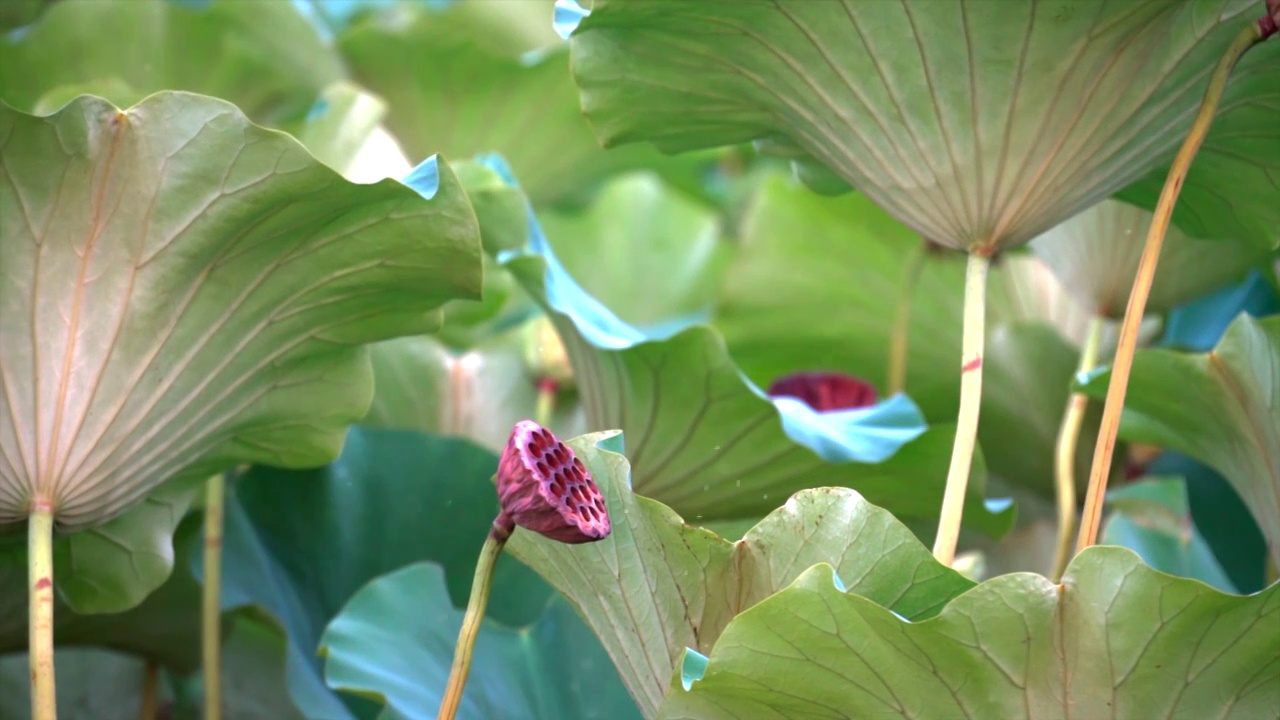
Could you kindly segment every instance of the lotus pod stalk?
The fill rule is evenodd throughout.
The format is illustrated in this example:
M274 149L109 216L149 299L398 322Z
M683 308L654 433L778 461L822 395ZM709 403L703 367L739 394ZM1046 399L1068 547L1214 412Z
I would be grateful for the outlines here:
M602 540L611 533L611 523L603 497L590 473L572 450L547 429L532 420L522 420L514 426L500 460L496 478L500 510L491 527L477 563L471 594L457 642L452 670L437 716L438 720L453 720L457 713L469 671L475 641L484 615L497 558L513 531L521 527L566 544L580 544Z

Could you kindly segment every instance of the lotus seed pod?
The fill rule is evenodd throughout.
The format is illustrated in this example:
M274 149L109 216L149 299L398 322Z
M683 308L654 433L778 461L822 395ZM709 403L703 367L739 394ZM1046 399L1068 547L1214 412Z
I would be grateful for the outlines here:
M564 543L575 544L601 540L610 534L611 524L603 498L590 473L569 447L560 441L548 430L529 420L522 420L514 426L498 466L497 487L502 513L517 525Z
M572 389L574 381L573 371L563 343L551 321L542 315L525 326L524 356L526 365L534 379L539 382L551 380L559 390Z
M767 394L772 397L792 397L802 401L815 411L822 412L854 409L874 405L877 401L877 392L873 386L862 380L839 372L801 372L786 376L775 381L770 385Z

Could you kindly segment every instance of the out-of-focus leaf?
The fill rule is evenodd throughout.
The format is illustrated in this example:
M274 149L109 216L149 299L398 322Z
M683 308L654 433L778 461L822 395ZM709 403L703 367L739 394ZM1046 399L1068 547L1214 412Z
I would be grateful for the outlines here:
M214 98L166 91L122 111L97 98L82 97L47 119L0 107L0 208L0 250L7 280L0 287L0 310L6 339L0 350L0 523L23 519L34 496L50 502L61 530L79 530L111 520L170 478L205 477L240 462L264 462L286 467L313 466L336 457L347 426L365 413L373 390L364 344L436 328L445 300L476 296L480 282L480 246L476 221L458 182L446 166L429 159L414 172L418 190L390 180L367 186L348 183L286 135L254 126L235 107Z
M761 718L848 718L852 717L1219 718L1246 720L1277 715L1280 703L1280 584L1250 598L1225 594L1192 580L1172 577L1147 568L1130 550L1093 546L1073 560L1060 586L1035 574L1021 573L994 578L952 600L936 618L912 623L864 596L838 587L830 565L812 567L787 588L739 616L725 629L701 672L674 676L660 715L664 720L757 720Z
M1267 560L1266 540L1238 494L1226 479L1209 467L1180 453L1165 451L1147 466L1147 472L1156 475L1184 476L1191 516L1196 529L1212 550L1218 562L1230 578L1232 584L1240 593L1254 593L1264 588Z
M579 280L586 291L627 322L639 327L651 327L669 321L705 315L714 301L714 294L731 248L719 235L720 225L715 212L670 190L654 173L636 173L609 182L585 212L546 212L539 214L545 234L570 275Z
M692 527L665 505L631 493L628 459L619 453L622 438L609 432L578 437L568 443L599 484L614 526L611 535L600 542L568 546L531 533L515 532L508 549L544 576L575 606L605 645L645 716L651 718L686 647L707 653L732 618L784 587L815 562L833 563L849 590L893 607L898 614L915 619L931 616L952 598L973 586L970 581L935 562L927 549L887 512L868 503L853 490L826 487L799 492L733 544L703 529Z
M587 116L606 147L647 140L670 152L762 139L826 166L825 179L847 182L925 237L953 248L1006 247L1029 240L1141 177L1170 157L1187 130L1213 64L1241 27L1256 20L1262 8L1253 0L1220 0L1203 5L1196 0L1103 4L1087 0L1054 3L818 2L795 0L720 2L595 0L571 37L573 71ZM1233 101L1266 107L1266 96L1254 88L1233 89Z
M382 100L345 81L339 81L325 88L303 121L285 126L320 160L345 175L351 167L358 153L379 125L386 111L386 105Z
M217 0L200 9L165 0L130 0L121 3L98 0L61 0L51 4L40 19L16 39L0 40L0 99L20 110L54 112L80 92L103 94L120 107L128 106L159 90L184 90L223 98L232 102L257 122L274 125L303 117L324 88L344 75L340 58L293 3Z
M1262 316L1280 313L1280 299L1271 283L1267 281L1261 273L1255 271L1243 282L1189 302L1171 312L1160 345L1176 349L1205 352L1212 349L1219 341L1229 325L1243 311L1255 316Z
M500 454L515 422L535 416L537 399L536 379L529 372L522 354L526 330L519 328L485 341L471 350L453 352L431 337L403 338L375 345L372 349L376 387L373 405L362 424L372 427L414 431L467 439ZM549 426L559 435L570 437L585 431L585 418L576 392L561 392Z
M57 673L57 703L59 720L100 720L137 718L141 707L146 661L139 657L100 648L58 648L55 654ZM31 683L29 661L25 653L0 656L0 720L31 720Z
M1121 432L1128 439L1178 450L1207 464L1228 479L1248 507L1268 541L1272 560L1280 566L1280 316L1257 320L1242 314L1228 329L1218 346L1208 354L1189 354L1159 349L1141 351L1135 356ZM1096 397L1104 397L1111 373L1106 372L1090 379L1084 389Z
M358 81L390 102L387 124L412 160L438 152L454 159L496 151L507 158L535 203L563 200L613 172L664 161L654 150L636 147L609 153L602 150L581 114L577 92L569 72L568 48L562 44L519 57L508 48L493 47L491 19L501 15L489 0L463 0L436 11L409 7L393 16L360 22L339 37L339 46Z
M381 717L390 720L415 720L435 717L448 680L462 615L444 591L444 574L436 564L418 563L374 579L358 591L325 630L320 651L325 655L325 675L330 687L382 700L387 705ZM470 675L457 717L461 720L541 720L548 717L569 720L639 720L640 715L604 651L564 601L557 598L537 623L517 630L486 622L476 641Z
M1156 570L1178 576L1196 579L1224 592L1233 593L1237 591L1192 523L1189 514L1185 484L1180 478L1153 478L1111 489L1107 495L1107 503L1112 512L1106 523L1100 543L1127 547L1138 553L1146 564Z
M1083 305L1104 316L1121 318L1127 305L1152 216L1150 211L1116 200L1106 200L1060 224L1031 242L1031 250L1041 257ZM1162 313L1243 277L1251 266L1261 263L1266 253L1241 242L1198 240L1173 227L1166 234L1155 279L1146 306L1146 313Z

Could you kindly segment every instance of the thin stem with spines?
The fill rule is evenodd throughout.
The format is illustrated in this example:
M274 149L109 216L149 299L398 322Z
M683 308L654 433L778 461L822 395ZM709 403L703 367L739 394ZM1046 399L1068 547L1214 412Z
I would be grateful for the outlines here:
M457 641L452 668L436 720L454 720L460 706L470 667L475 643L484 617L496 562L514 526L503 513L494 522L482 548L477 564L469 600Z
M990 258L978 252L970 252L967 265L964 301L961 370L960 403L953 449L933 552L938 562L949 566L954 558L962 520L964 502L976 443L981 399L985 336L986 289Z
M140 720L155 720L158 709L159 683L159 663L153 659L148 659L146 662L142 693L142 700L139 716Z
M206 485L204 543L203 551L204 579L202 602L202 659L204 683L204 720L219 720L221 713L220 675L221 663L221 611L220 598L225 499L225 479L222 473L209 478Z
M904 392L907 372L909 333L911 310L917 286L928 252L927 243L922 241L909 258L899 291L890 338L890 350L885 393L889 396Z
M1069 397L1055 447L1055 479L1058 514L1058 537L1051 575L1054 582L1059 581L1071 556L1076 520L1075 457L1088 399L1083 392L1072 392ZM1090 320L1087 336L1078 361L1077 377L1091 370L1096 366L1103 325L1102 317L1096 315Z
M53 634L54 614L53 563L53 511L49 505L37 503L29 516L28 539L29 589L29 656L31 687L31 720L57 720L55 668Z
M1163 244L1181 188L1193 161L1208 132L1232 70L1244 53L1263 39L1263 31L1256 23L1250 23L1235 38L1215 67L1194 122L1171 166L1154 212L1121 327L1092 464L1077 544L1077 553L1096 543L1109 476L1139 332Z

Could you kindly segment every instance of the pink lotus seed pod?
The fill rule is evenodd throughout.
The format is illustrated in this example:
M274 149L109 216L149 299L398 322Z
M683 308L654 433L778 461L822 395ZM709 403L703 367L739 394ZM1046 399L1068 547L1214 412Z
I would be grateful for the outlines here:
M801 372L786 376L775 381L770 385L767 394L772 397L786 396L801 400L815 411L822 412L854 409L874 405L877 401L877 393L874 387L862 380L840 372Z
M561 542L575 544L601 540L611 533L611 524L602 495L587 469L571 450L548 430L529 420L522 420L514 426L498 466L497 489L503 515L515 524Z

